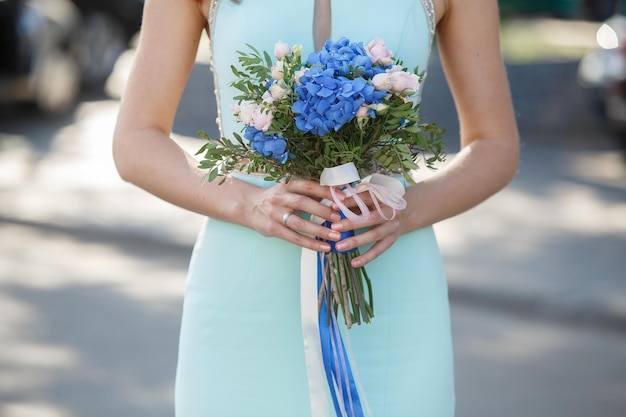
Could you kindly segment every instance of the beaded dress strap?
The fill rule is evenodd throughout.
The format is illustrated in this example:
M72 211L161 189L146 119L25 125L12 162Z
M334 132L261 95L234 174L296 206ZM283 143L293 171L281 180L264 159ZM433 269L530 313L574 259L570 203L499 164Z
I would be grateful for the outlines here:
M433 40L435 35L436 29L436 20L435 9L434 5L433 0L421 0L426 16L428 20L430 37L431 43Z
M214 28L214 24L217 11L220 1L221 0L211 0L211 2L209 8L208 21L210 38L212 38L212 36Z

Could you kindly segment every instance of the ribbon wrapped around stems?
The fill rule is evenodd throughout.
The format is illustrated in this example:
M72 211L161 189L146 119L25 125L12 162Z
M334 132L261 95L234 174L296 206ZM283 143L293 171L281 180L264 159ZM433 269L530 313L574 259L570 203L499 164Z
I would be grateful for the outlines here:
M331 242L332 252L325 254L303 249L301 260L301 293L302 323L312 414L317 417L329 417L327 391L331 397L336 417L371 417L372 415L359 382L354 361L350 352L348 335L341 331L338 320L338 312L342 314L348 330L354 323L369 323L373 315L373 299L371 282L364 268L351 268L350 261L359 254L358 249L347 252L339 252ZM361 180L355 165L351 163L323 170L319 183L330 187L332 197L342 216L358 224L366 223L371 214L368 206L357 194L368 191L374 206L383 219L390 220L394 218L397 211L405 208L404 186L394 178L379 174L373 174ZM339 195L339 191L354 199L360 213L355 213L345 205ZM381 202L392 209L392 215L387 217L380 206ZM355 231L342 232L342 238L353 236ZM313 218L320 224L324 220Z
M336 205L347 218L357 224L366 222L370 216L369 208L358 194L365 191L369 191L374 206L383 219L392 220L395 216L397 211L405 209L407 204L403 197L405 193L404 185L396 179L389 176L376 173L361 179L353 162L330 168L324 168L320 178L320 184L330 187L331 194ZM360 210L360 214L355 213L344 205L338 194L338 188L348 197L352 197ZM391 217L387 217L380 206L380 202L393 209ZM360 184L355 188L351 185L358 182Z

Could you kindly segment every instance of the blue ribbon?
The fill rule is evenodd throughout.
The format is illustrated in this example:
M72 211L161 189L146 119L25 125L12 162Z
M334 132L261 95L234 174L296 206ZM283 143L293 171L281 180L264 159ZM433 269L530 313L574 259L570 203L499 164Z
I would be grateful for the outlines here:
M324 368L337 417L343 417L342 404L348 417L365 417L362 407L354 377L336 318L332 311L333 307L328 305L327 296L323 296L318 318ZM323 254L318 252L318 293L321 289L325 264ZM338 399L338 390L341 397Z

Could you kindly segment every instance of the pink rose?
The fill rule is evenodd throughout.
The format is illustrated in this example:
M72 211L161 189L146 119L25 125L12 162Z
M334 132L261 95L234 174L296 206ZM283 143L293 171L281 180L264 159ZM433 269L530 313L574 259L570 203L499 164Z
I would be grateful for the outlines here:
M275 44L274 49L274 54L276 58L281 59L288 55L291 51L291 49L289 45L280 41L279 41Z
M419 78L416 74L408 73L403 71L401 72L395 72L391 74L392 85L391 90L395 92L400 93L416 92L419 87Z
M366 52L370 58L373 64L391 65L393 62L393 54L386 46L384 40L377 38L369 43L365 48Z
M254 127L259 130L266 132L268 131L271 125L273 120L273 116L272 112L268 109L259 107L253 112L250 125Z

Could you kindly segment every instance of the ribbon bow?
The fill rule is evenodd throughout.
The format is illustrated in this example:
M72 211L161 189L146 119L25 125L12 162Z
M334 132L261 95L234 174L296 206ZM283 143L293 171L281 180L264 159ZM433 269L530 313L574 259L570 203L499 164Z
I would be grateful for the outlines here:
M368 207L358 194L368 190L375 208L384 220L392 220L395 216L397 211L405 209L407 204L403 196L405 192L403 184L399 181L389 176L375 173L361 180L354 164L350 162L336 167L324 169L319 180L321 185L329 186L333 201L348 219L357 224L366 222L370 216L370 211ZM345 205L338 195L338 188L348 197L352 197L360 210L361 214L356 214ZM382 210L380 202L393 209L391 217L387 217ZM355 189L352 184L359 182Z

